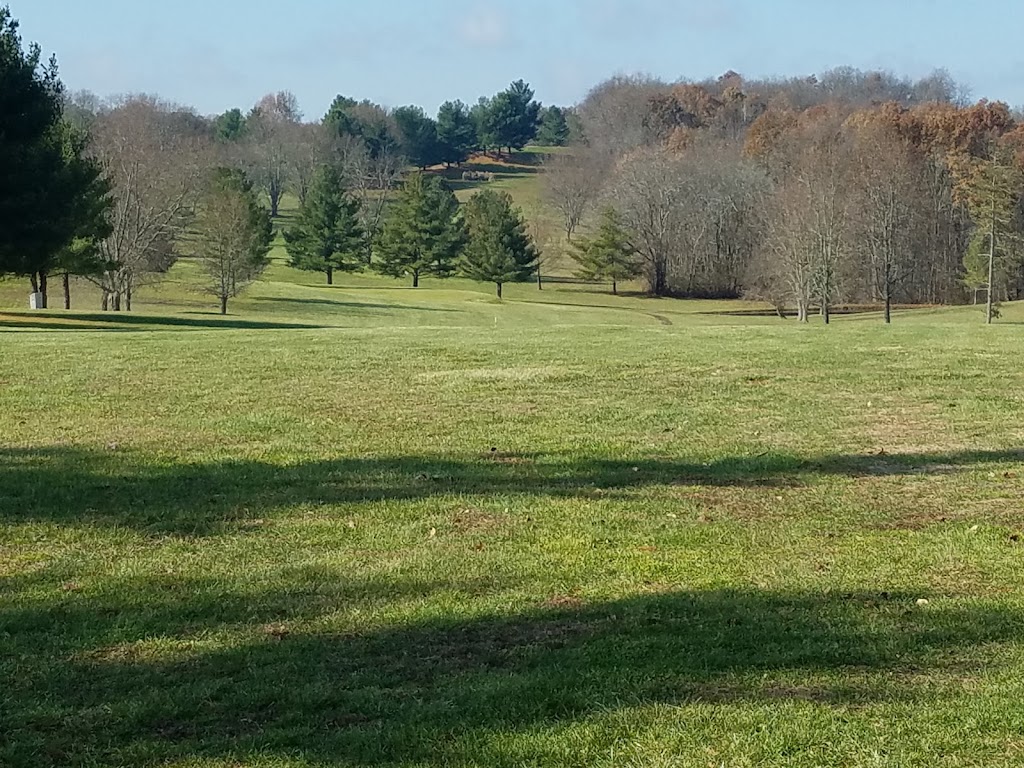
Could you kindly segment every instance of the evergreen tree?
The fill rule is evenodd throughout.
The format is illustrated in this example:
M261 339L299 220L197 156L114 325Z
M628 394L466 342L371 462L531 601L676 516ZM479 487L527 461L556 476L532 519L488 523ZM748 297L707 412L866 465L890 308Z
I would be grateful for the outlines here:
M486 152L492 148L500 150L500 140L497 122L497 111L494 107L494 100L482 96L471 110L470 115L473 121L477 137L477 144L482 151Z
M466 237L465 227L459 214L459 204L451 190L439 177L417 173L408 178L397 200L390 209L377 249L377 269L383 274L395 277L413 276L413 287L418 287L421 274L429 274L442 278L450 276L455 270L457 259L465 243Z
M438 135L438 127L434 120L428 117L421 107L408 106L396 109L393 114L399 132L402 151L411 164L424 169L442 160Z
M227 143L239 141L244 136L246 119L244 115L240 109L236 108L227 111L217 117L214 121L214 134L216 139L221 142Z
M512 206L512 200L508 193L485 190L475 194L465 206L465 216L468 228L469 238L462 262L462 272L471 279L495 283L498 299L502 297L503 283L530 279L537 269L539 257L538 251L527 231L521 212Z
M536 137L539 123L541 105L534 100L534 92L524 81L518 80L480 107L483 112L480 116L498 148L508 147L510 152L514 149L520 150Z
M577 242L573 256L580 266L578 274L581 278L591 280L611 280L613 294L617 294L617 286L619 281L635 278L641 273L642 267L635 249L630 243L620 215L614 208L609 206L602 210L599 228L595 238Z
M361 137L363 133L358 120L352 115L352 108L358 104L354 99L338 94L333 101L323 120L324 125L329 127L334 135L340 137L346 136Z
M268 254L273 235L273 230L270 216L260 203L253 186L239 170L219 169L214 173L200 207L196 227L200 242L199 260L208 277L207 292L219 298L221 314L226 314L229 299L238 295L250 283L257 279L269 264Z
M327 284L332 285L334 271L356 271L363 265L365 248L362 229L359 224L359 200L346 193L341 175L336 168L327 165L318 172L304 202L300 207L297 224L285 233L286 244L292 266L302 270L324 272L327 277Z
M371 159L376 160L382 156L397 153L400 142L393 117L383 107L368 100L358 102L351 98L339 95L335 99L324 118L323 122L330 136L342 139L349 138L357 139L363 143Z
M564 146L569 142L570 132L569 126L563 110L556 106L551 106L542 110L540 124L536 137L536 142L542 146Z
M81 226L81 217L89 195L100 191L98 184L101 172L97 165L85 157L85 138L62 120L63 91L54 59L44 65L39 46L23 47L18 24L6 6L0 6L0 223L0 272L32 276L33 290L46 294L46 277L55 267L60 255L74 240Z
M437 121L437 135L440 159L448 165L460 164L466 160L477 146L477 127L468 107L460 101L450 101L444 103L439 109Z

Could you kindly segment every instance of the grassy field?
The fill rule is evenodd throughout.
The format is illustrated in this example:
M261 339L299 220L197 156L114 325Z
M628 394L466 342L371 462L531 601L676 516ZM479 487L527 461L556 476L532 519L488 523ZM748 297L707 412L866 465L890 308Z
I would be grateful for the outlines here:
M97 297L81 288L76 312L25 312L26 285L0 282L0 766L20 768L55 766L267 766L1012 766L1024 763L1024 439L1021 305L1007 305L1002 323L986 329L973 308L898 313L891 328L874 315L839 318L832 327L719 314L733 305L610 296L576 288L514 286L501 304L483 284L428 281L420 290L368 276L345 276L334 289L279 265L223 318L195 288L195 266L185 262L160 286L141 290L134 315L92 313Z

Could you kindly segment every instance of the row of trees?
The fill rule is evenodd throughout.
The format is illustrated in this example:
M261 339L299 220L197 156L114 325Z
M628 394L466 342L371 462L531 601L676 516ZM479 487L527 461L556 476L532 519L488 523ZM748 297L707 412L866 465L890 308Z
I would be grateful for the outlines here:
M569 240L586 218L609 204L614 210L601 218L620 227L652 293L720 297L750 296L771 301L781 313L790 308L804 321L815 308L827 320L836 304L878 303L889 321L895 303L955 303L986 294L992 318L999 300L1024 296L1024 129L1004 103L966 103L960 90L942 72L915 83L877 73L838 70L819 79L747 83L732 71L714 82L669 85L646 79L617 78L596 88L578 108L583 144L571 154L554 159L545 176L546 197L560 213ZM583 273L597 275L592 255L584 259Z
M133 99L87 119L69 111L55 61L44 62L38 46L25 47L9 9L0 6L0 221L0 273L27 276L46 307L50 276L63 277L64 307L71 308L70 276L83 275L101 287L103 308L130 309L134 291L147 277L166 270L177 257L180 241L189 224L196 223L212 292L222 297L222 306L264 268L270 238L270 223L249 181L240 173L218 169L193 115L144 99Z
M438 176L414 172L404 183L394 203L390 206L379 237L369 244L374 254L372 266L382 274L398 278L411 278L413 287L418 287L422 276L446 278L458 273L477 280L494 283L499 299L505 283L528 279L536 272L539 255L521 215L506 193L485 190L478 193L462 208L445 182ZM330 164L319 171L299 212L296 224L284 233L292 266L305 270L325 273L328 285L333 283L334 272L352 272L366 268L366 234L359 221L360 200L345 185L343 173Z
M129 310L139 287L165 273L181 255L198 259L208 273L207 287L226 312L228 300L261 273L267 262L271 225L283 193L291 191L303 202L303 223L316 214L351 223L344 241L320 243L317 257L308 232L289 232L288 246L299 266L324 262L330 275L332 259L340 256L339 270L369 265L377 251L380 271L390 274L450 274L457 270L500 284L528 273L537 256L526 234L521 217L504 196L485 196L476 206L494 205L504 213L493 220L520 234L504 236L502 250L484 249L489 236L473 224L472 208L460 215L450 192L416 175L405 185L394 215L386 215L388 197L399 187L408 164L458 163L476 149L520 146L546 131L553 142L566 140L566 116L556 108L542 109L522 81L469 109L455 101L443 106L436 121L412 107L391 110L338 97L323 121L305 123L294 96L286 92L267 95L246 114L234 109L212 120L151 96L130 96L105 103L88 93L66 94L54 63L45 61L38 46L24 46L9 10L0 7L0 216L6 224L0 232L0 273L30 277L34 290L48 297L50 277L62 275L67 309L71 307L71 276L82 276L99 286L103 310ZM455 221L451 243L432 257L402 255L422 233L398 226L420 219L396 212L416 204ZM494 267L482 269L483 252L490 252ZM270 201L269 215L262 215L261 199Z
M559 107L541 107L529 85L519 79L503 91L471 107L460 101L446 101L433 119L420 106L404 106L392 109L338 95L321 121L304 122L295 97L286 91L267 95L247 113L233 108L213 120L211 133L260 184L270 201L272 216L277 216L281 197L289 189L303 200L316 168L340 155L348 176L361 175L363 185L379 191L395 181L403 167L410 165L423 169L442 164L449 166L464 163L473 153L521 149L534 140L549 145L564 145L570 140L569 116ZM370 205L370 215L379 215L379 206Z

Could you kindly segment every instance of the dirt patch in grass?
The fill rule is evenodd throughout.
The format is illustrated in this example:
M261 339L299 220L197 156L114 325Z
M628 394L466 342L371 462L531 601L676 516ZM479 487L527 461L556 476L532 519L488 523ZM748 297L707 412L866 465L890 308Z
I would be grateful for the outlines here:
M940 409L933 404L911 403L895 399L882 401L870 400L852 407L851 419L856 423L851 431L857 439L888 453L938 453L954 451L963 447L960 442L943 439L950 435L950 424L942 418Z
M453 530L457 533L466 534L475 534L491 532L499 529L507 524L507 520L503 515L487 512L474 508L461 508L453 513L451 522Z

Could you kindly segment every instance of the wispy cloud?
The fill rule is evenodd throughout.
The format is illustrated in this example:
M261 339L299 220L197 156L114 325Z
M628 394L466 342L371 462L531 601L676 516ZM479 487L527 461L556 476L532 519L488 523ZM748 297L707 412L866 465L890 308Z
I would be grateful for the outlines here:
M458 29L459 36L464 43L479 47L499 45L508 42L510 36L509 21L507 16L493 4L477 4L461 19Z

